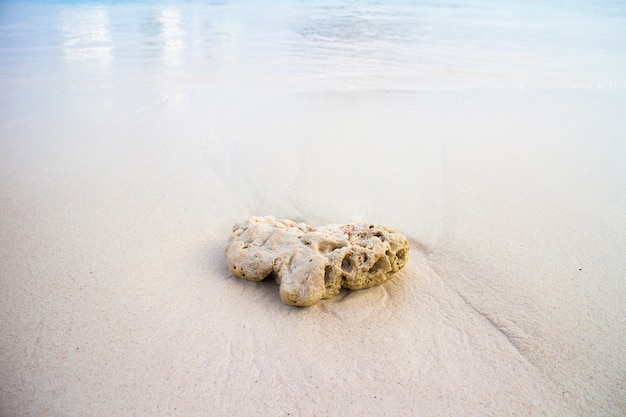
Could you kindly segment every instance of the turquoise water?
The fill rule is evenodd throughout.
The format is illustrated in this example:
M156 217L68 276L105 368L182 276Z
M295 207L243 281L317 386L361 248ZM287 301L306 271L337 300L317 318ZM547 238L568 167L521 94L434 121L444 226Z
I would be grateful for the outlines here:
M0 6L0 81L5 90L13 83L51 80L68 82L78 89L97 90L119 87L126 89L151 82L171 84L195 91L206 88L289 91L371 89L430 90L485 87L527 88L626 88L626 3L617 1L551 1L498 2L478 1L397 1L393 2L323 1L216 1L130 2L58 1L54 2L3 2Z

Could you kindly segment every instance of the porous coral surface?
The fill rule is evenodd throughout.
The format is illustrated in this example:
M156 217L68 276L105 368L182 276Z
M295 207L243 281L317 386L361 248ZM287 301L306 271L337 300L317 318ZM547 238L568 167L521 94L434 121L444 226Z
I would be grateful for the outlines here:
M325 226L316 228L286 219L277 219L271 216L251 218L235 225L226 250L226 258L230 271L234 276L253 281L260 281L271 275L275 278L280 287L280 297L285 304L299 306L311 306L321 299L336 296L342 287L352 290L357 290L379 285L401 269L407 263L409 246L405 237L388 227L363 223Z

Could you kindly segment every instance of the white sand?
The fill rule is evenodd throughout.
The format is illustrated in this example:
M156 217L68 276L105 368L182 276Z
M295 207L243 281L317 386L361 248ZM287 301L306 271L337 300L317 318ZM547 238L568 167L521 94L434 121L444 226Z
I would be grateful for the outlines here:
M432 92L375 90L247 93L227 83L224 89L204 90L192 80L143 89L141 77L103 87L43 78L3 78L0 172L0 416L219 416L287 415L494 416L513 415L616 416L626 414L626 156L626 94L623 89L477 89ZM233 223L265 213L315 224L363 221L385 224L405 234L411 243L410 262L402 272L380 287L343 294L306 309L282 305L274 282L254 283L229 277L223 251Z
M618 415L625 410L625 371L626 205L622 109L626 107L626 96L608 92L511 93L459 92L446 94L297 96L268 103L260 98L248 108L187 108L173 111L163 104L149 121L124 117L113 109L94 113L95 100L47 123L4 130L18 136L4 151L2 173L2 415L362 415L366 413L397 415ZM411 260L403 272L383 286L342 296L307 309L282 305L275 283L253 283L229 277L222 252L232 224L252 214L266 213L318 223L369 220L395 226L411 240ZM37 135L47 129L66 129L65 122L77 129L68 137ZM202 136L193 128L209 110L217 112ZM223 126L216 121L237 116L248 122Z

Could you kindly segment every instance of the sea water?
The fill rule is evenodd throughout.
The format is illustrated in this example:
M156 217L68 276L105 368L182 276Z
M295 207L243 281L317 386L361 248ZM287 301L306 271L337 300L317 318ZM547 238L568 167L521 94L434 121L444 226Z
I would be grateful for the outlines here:
M521 88L547 87L626 88L626 5L619 1L511 1L495 2L474 0L440 1L286 1L164 1L160 2L72 1L3 1L0 5L0 75L4 93L21 83L58 82L61 88L104 90L116 87L136 89L149 85L153 91L174 85L177 91L219 88L244 90L257 89L286 91L375 89L430 90L491 86Z

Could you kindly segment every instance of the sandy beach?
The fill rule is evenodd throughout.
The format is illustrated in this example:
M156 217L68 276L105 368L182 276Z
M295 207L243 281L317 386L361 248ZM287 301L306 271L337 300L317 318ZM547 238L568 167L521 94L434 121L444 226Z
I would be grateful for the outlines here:
M462 7L345 5L337 10L293 1L271 11L244 3L203 5L179 2L165 4L15 3L0 6L0 267L0 416L507 416L620 416L626 412L626 79L623 9L608 17L597 10L544 10L540 23L526 16L535 11ZM272 215L318 226L334 223L367 222L389 225L410 241L409 262L403 270L381 286L342 294L303 309L282 304L274 281L251 282L231 277L223 253L233 225L254 215ZM529 27L530 38L517 39L515 25L488 25L492 17ZM493 41L482 39L473 22L496 32ZM451 27L459 31L450 42L436 40ZM578 42L551 45L552 33ZM586 28L587 43L580 42L575 27ZM543 60L561 45L564 53L550 61Z

